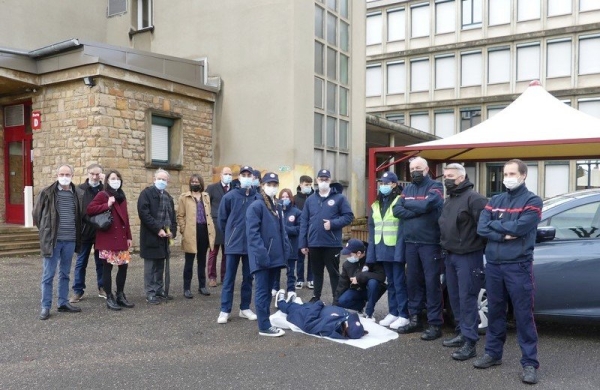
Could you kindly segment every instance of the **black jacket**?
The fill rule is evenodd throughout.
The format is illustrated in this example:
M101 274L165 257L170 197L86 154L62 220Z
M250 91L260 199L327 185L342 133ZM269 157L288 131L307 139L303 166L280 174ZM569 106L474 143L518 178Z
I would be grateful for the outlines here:
M334 296L334 305L336 305L339 298L344 292L350 288L360 290L366 287L367 284L370 279L375 279L384 284L386 277L384 268L381 263L366 263L366 257L364 257L354 264L346 260L342 266L342 270ZM350 278L356 277L358 284L356 285L351 285ZM367 270L363 271L363 267L367 266Z
M477 234L477 226L481 212L487 203L487 198L478 193L473 190L474 185L467 179L457 186L453 191L449 192L448 196L445 201L441 216L438 221L440 228L442 248L450 252L460 254L464 254L484 249L486 240Z
M216 224L218 220L218 214L219 206L223 197L226 193L220 180L218 182L211 184L206 187L206 191L209 195L211 207L211 217L214 223ZM223 245L224 241L223 232L218 228L214 230L216 234L215 241L214 245ZM233 183L229 183L229 191L234 188Z
M301 212L303 208L307 198L315 192L314 189L311 189L311 193L309 194L305 194L301 191L301 187L299 185L297 188L297 193L294 197L294 204Z
M139 218L141 222L140 227L140 256L145 259L165 259L168 254L168 239L159 237L158 232L164 228L157 219L160 201L160 195L157 189L152 185L143 190L140 194L137 205ZM171 212L169 216L171 223L170 229L173 237L175 239L177 229L176 218L174 210L174 203L172 197L167 193L170 202Z
M99 192L103 190L103 184L104 183L100 182L99 186L93 187L89 185L89 181L87 178L86 181L78 186L78 190L82 204L81 211L82 209L82 231L81 235L82 243L91 243L95 242L96 230L94 226L89 223L89 218L86 212L88 206L94 198Z

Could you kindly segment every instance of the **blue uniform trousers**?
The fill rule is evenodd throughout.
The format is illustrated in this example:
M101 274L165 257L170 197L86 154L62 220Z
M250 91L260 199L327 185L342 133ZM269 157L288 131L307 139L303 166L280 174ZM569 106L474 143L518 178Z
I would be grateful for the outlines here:
M537 344L538 338L533 314L534 300L534 279L532 267L532 262L522 262L518 263L496 264L487 263L485 273L488 304L488 328L486 338L485 353L497 359L501 359L503 354L503 347L506 340L506 322L508 299L512 302L517 329L517 336L522 355L520 362L522 366L532 366L538 369L539 363L537 356Z
M280 273L280 268L273 268L271 269L266 269L258 270L253 273L255 285L255 306L257 318L257 322L259 331L263 331L267 330L272 326L269 318L270 314L271 294L270 290L276 278Z
M399 316L404 318L408 318L408 299L405 274L405 270L406 264L403 262L381 262L384 268L387 280L388 290L387 288L388 298L389 313L397 317Z
M408 307L410 315L419 315L426 304L428 324L440 326L443 324L442 309L442 294L440 278L442 264L441 255L441 250L440 245L430 244L406 243L405 255L407 266Z
M362 311L364 307L365 309L365 313L368 317L373 315L375 306L377 301L380 297L380 282L375 279L369 279L366 287L359 290L353 289L351 288L342 293L338 299L337 306L358 311Z
M252 276L250 272L248 255L232 254L225 254L226 262L226 268L225 277L223 283L221 301L221 311L223 312L230 313L232 309L235 281L240 260L242 263L242 274L240 310L250 309L252 294Z
M446 269L446 276L447 290L451 307L453 311L457 329L465 339L475 342L479 340L478 331L478 305L477 303L478 295L484 283L483 250L477 251L464 254L459 254L448 252L445 259Z
M295 259L288 259L287 263L286 272L286 291L290 292L294 292L295 290L296 277L294 274L294 272L297 260ZM278 268L274 281L272 289L276 290L280 289L281 268ZM297 274L300 275L302 274Z

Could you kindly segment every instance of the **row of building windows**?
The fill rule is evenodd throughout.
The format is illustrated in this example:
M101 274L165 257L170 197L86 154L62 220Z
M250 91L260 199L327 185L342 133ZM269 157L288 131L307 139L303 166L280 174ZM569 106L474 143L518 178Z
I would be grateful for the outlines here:
M366 45L372 45L381 44L384 37L384 16L387 20L387 26L385 38L388 42L399 41L406 39L408 33L411 38L428 37L431 33L439 34L455 33L457 16L456 8L459 1L451 0L435 0L411 5L410 7L392 8L367 14L366 33ZM484 13L483 5L486 5L488 26L510 24L512 19L511 5L515 2L516 16L518 22L541 19L542 4L544 2L548 17L572 14L573 10L571 0L496 0L484 2L483 0L461 0L460 5L460 22L463 30L481 27ZM578 0L578 12L600 10L600 0ZM433 26L435 31L430 31Z
M541 42L530 42L506 46L490 47L484 50L474 50L441 54L428 57L410 59L408 69L405 61L393 61L385 63L385 78L382 63L368 64L366 71L366 96L381 96L383 91L383 80L386 80L386 94L402 94L408 91L413 92L429 91L431 83L431 62L434 66L433 83L435 90L459 87L479 86L484 83L491 84L508 83L512 80L521 81L529 81L542 78L541 64L545 63L545 78L571 77L576 67L578 75L596 74L600 73L600 35L578 36L578 44L575 48L571 37L545 40L546 50L542 51ZM407 83L411 84L407 90Z

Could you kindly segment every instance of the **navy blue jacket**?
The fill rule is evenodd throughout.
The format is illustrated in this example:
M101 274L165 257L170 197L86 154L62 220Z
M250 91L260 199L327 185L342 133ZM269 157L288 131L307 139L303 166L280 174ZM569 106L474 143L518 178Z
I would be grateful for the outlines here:
M441 183L426 176L422 182L418 184L412 183L406 186L402 193L401 198L393 208L393 215L403 220L404 241L408 243L435 244L440 244L440 231L438 222L443 206L443 188Z
M239 188L235 188L228 191L223 197L219 206L218 217L218 226L224 234L224 253L229 254L247 255L246 228L246 212L251 203L256 199L256 190L252 188L248 190L248 195L246 195L246 189Z
M293 260L297 260L299 251L298 240L300 229L300 219L301 211L294 206L291 205L287 207L283 207L284 220L285 224L285 229L290 242L291 248L291 253L288 259Z
M495 264L526 262L533 261L533 254L536 237L537 226L541 219L542 205L542 199L531 192L523 184L513 190L494 196L485 207L479 218L477 234L488 239L485 252L487 262ZM505 240L506 235L517 237L516 239Z
M377 261L382 262L399 262L404 261L403 251L404 245L402 233L398 235L397 238L396 246L389 246L384 243L383 239L376 245L374 241L374 222L372 216L372 207L371 209L371 215L368 219L368 230L369 234L368 239L368 244L366 258L366 263L372 263ZM380 208L382 217L386 212L398 195L392 194L384 197L380 193L377 201ZM399 221L398 231L400 231L402 223L402 221ZM396 252L402 253L402 256L396 256ZM401 252L398 248L398 245L402 247Z
M261 270L286 267L288 259L290 255L290 246L285 229L285 225L282 212L281 207L277 202L271 202L272 209L275 210L278 216L276 216L268 209L264 199L261 195L257 195L257 199L249 206L246 212L246 231L250 272L252 273Z
M321 197L318 191L308 197L303 208L300 220L299 248L322 247L334 247L342 248L342 228L350 224L355 218L347 198L343 195L336 188L331 187L328 196L325 198ZM329 231L325 230L323 220L329 220L331 227Z
M313 303L307 303L303 305L300 310L295 310L287 316L287 321L297 326L305 333L338 339L346 339L342 335L342 323L348 319L349 311L337 306L325 306L323 302L319 300Z
M368 282L372 279L378 280L381 284L385 283L386 277L385 271L383 265L378 263L366 264L366 257L364 257L357 262L353 263L347 260L342 265L342 269L334 295L334 300L333 304L337 305L340 296L349 289L354 289L359 291L367 288ZM352 285L350 280L353 276L357 278L357 284Z

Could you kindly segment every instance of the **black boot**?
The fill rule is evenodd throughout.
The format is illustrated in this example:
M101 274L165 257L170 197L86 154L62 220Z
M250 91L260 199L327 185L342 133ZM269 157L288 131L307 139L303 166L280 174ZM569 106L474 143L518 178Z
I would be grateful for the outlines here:
M467 360L476 356L476 343L469 340L465 340L465 342L461 348L452 353L451 357L456 360L462 361Z
M422 326L419 320L419 316L417 315L411 315L410 317L410 321L408 325L401 327L397 330L398 333L403 334L413 333L418 331L422 329Z
M458 335L454 337L449 339L445 339L442 343L444 347L451 347L458 348L462 347L465 343L465 339L463 338L462 334L458 334Z
M117 296L116 301L118 305L124 307L128 308L132 308L136 305L133 303L129 303L124 293L122 292L117 292Z
M107 291L107 295L106 304L108 308L108 309L117 311L120 310L121 310L121 308L117 303L113 294L108 292Z
M427 330L424 331L421 336L421 340L430 341L440 338L442 335L441 326L434 325L430 325Z

